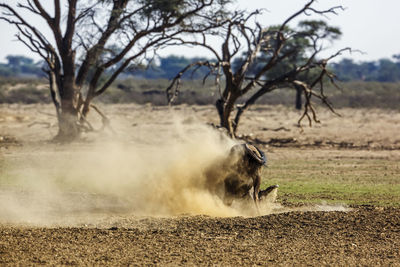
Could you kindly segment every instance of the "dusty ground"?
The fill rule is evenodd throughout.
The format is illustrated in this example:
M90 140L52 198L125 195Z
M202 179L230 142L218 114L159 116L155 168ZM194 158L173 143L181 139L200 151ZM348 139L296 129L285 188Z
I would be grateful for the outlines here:
M121 225L103 229L83 227L61 228L32 228L12 226L1 226L0 231L0 263L5 264L34 264L67 265L73 264L84 265L193 265L229 265L233 266L246 265L296 265L385 266L398 266L400 257L400 211L396 209L379 209L371 207L362 207L349 212L293 212L253 218L234 217L230 218L215 218L203 216L184 217L165 219L124 220Z
M262 216L244 216L220 207L206 208L184 202L193 200L205 205L211 200L196 192L180 190L181 196L168 195L163 191L156 192L141 203L139 190L134 198L127 179L113 177L113 182L122 183L120 187L104 179L110 166L118 167L118 174L123 178L133 168L131 158L125 162L122 154L104 159L104 154L114 154L112 150L90 150L100 141L112 139L123 142L124 146L144 149L134 159L146 167L135 173L154 179L149 171L158 167L158 162L176 154L170 151L158 158L152 153L146 154L153 146L164 147L163 139L189 143L178 150L200 165L205 159L192 157L194 147L197 155L201 155L207 142L214 142L213 138L201 135L193 138L196 142L186 141L187 133L196 136L198 129L191 125L195 122L216 122L212 107L176 107L172 113L165 107L123 105L104 107L113 121L113 128L117 135L111 132L88 134L83 137L84 141L67 148L45 142L56 133L55 120L51 106L4 106L0 107L1 142L0 197L0 264L19 265L40 264L57 265L187 265L281 265L400 266L400 209L395 207L355 206L351 208L327 206L321 207L278 206ZM377 110L340 110L344 118L337 118L325 112L321 113L322 124L301 131L295 126L298 114L285 108L257 107L244 118L239 132L249 139L257 141L275 160L284 158L306 158L311 160L353 157L399 158L400 136L400 114ZM166 161L163 171L172 164L172 176L190 177L196 170L184 168L174 161ZM75 150L80 150L79 159L84 162L80 170L58 172L61 162L71 168L71 155L78 155ZM152 201L164 211L158 214L154 207L142 207ZM160 182L168 182L169 189L176 189L176 180L156 180ZM97 155L94 162L86 160L88 155ZM211 151L217 144L212 144L205 152ZM143 164L154 157L155 161ZM178 201L187 204L179 206ZM149 190L141 186L141 191ZM394 172L399 170L395 165Z

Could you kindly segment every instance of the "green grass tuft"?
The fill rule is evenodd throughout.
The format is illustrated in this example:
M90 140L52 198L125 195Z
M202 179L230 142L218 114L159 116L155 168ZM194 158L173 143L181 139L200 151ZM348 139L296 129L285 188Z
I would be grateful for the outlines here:
M284 202L296 204L305 203L331 203L355 205L400 206L400 177L398 160L379 160L371 158L357 159L350 160L346 158L314 160L301 160L294 158L293 159L279 160L271 162L270 166L264 169L263 176L263 187L273 184L280 184L278 199Z

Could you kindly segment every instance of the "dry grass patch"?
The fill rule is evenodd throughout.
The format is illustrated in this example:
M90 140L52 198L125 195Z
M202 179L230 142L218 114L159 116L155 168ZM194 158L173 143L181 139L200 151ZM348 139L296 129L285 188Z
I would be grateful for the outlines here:
M275 183L280 184L279 200L290 203L332 203L356 205L400 206L400 166L399 162L400 156L400 151L379 151L323 150L303 150L283 149L271 154L270 166L264 170L264 177L265 185Z

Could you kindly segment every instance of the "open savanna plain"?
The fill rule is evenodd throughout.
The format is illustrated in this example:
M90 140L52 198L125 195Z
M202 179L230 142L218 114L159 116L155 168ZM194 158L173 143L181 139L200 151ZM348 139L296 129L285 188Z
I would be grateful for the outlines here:
M280 184L276 200L265 203L258 214L252 206L236 205L227 208L218 198L203 189L204 173L208 166L226 154L234 143L210 125L218 123L215 109L211 106L197 106L181 105L173 107L129 104L125 105L98 105L110 119L112 128L83 134L81 139L70 145L55 144L49 141L57 132L56 119L52 105L2 105L0 110L0 265L158 265L162 266L191 265L220 265L224 266L253 265L273 266L278 265L400 266L400 112L377 109L339 109L340 117L322 109L318 111L320 122L298 128L297 121L302 114L284 106L256 106L244 114L238 132L241 139L255 144L265 151L268 158L268 166L263 169L263 188L273 184ZM94 128L101 128L100 119L90 113Z

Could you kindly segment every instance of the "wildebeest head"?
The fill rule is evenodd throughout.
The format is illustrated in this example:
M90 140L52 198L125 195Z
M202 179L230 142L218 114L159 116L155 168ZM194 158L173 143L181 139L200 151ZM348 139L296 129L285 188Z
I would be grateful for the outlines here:
M267 160L265 155L264 152L260 150L260 149L253 145L248 144L244 144L246 154L250 157L250 159L256 162L260 165L266 165Z
M260 167L264 165L266 165L267 160L265 155L264 152L255 146L250 144L240 144L233 146L231 149L231 156L235 156L243 159L248 162L248 164L252 165L255 167Z

